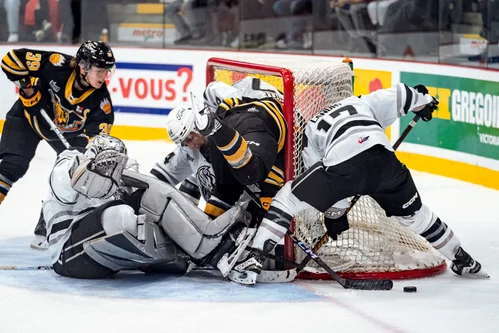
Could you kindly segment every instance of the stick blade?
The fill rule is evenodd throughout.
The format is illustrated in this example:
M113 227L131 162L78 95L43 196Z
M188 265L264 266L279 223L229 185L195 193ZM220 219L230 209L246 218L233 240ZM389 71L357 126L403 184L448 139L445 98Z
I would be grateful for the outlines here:
M347 279L344 286L346 289L367 290L391 290L393 287L393 281L391 280L386 279L382 280L355 280Z

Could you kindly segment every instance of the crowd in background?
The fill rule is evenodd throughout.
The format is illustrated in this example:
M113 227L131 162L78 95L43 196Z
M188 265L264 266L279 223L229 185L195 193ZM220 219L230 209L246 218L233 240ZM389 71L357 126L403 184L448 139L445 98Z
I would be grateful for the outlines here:
M341 55L360 55L372 57L390 57L394 55L411 55L428 56L428 61L445 61L445 56L480 64L499 63L499 0L264 0L64 0L0 0L0 41L9 43L24 42L68 43L76 44L87 39L109 38L112 44L134 44L121 41L116 31L122 23L159 24L166 29L175 29L173 36L163 41L163 47L175 46L190 47L220 47L241 49L284 50ZM145 13L135 10L138 4L155 4L163 7L159 13ZM476 44L477 51L464 51L459 45L467 42L471 35L470 49ZM409 49L397 50L401 39L411 41ZM150 44L137 42L143 47Z

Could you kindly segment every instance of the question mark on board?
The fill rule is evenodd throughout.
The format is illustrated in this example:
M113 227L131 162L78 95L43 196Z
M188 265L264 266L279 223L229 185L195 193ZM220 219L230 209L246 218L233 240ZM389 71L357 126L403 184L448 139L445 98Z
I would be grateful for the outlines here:
M187 102L188 98L187 92L188 90L188 88L192 80L192 69L185 67L183 67L178 69L177 74L178 77L182 77L186 76L187 77L183 85L183 95L182 100L183 102ZM184 74L185 72L185 76Z

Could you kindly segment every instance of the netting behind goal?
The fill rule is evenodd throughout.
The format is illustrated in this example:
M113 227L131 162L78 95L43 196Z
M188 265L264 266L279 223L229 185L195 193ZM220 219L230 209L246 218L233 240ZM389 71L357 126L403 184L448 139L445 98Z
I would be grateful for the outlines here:
M284 112L289 130L285 150L286 161L285 170L285 180L291 180L304 171L301 153L304 126L307 121L327 106L352 95L352 71L348 62L342 63L336 61L310 58L299 60L289 60L256 54L249 59L248 56L234 59L210 58L207 65L207 83L215 80L233 84L247 76L257 77L273 85L284 93ZM445 261L423 238L400 226L394 218L388 218L376 202L369 197L363 196L349 213L350 229L340 235L337 241L329 240L318 252L322 259L343 276L359 278L387 278L396 279L428 276L442 272L445 268ZM312 208L301 213L294 219L294 231L298 239L313 247L325 232L322 214ZM300 262L306 255L290 241L287 241L285 255L288 259ZM328 278L329 276L311 261L308 268L299 276L303 278Z

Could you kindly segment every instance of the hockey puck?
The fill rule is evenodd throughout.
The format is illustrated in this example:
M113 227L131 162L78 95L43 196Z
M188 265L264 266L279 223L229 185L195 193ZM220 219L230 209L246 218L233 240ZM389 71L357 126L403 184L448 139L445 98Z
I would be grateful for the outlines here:
M413 293L417 292L417 287L413 286L405 286L403 289L404 292L409 293Z

